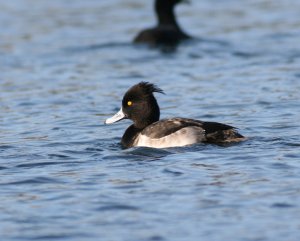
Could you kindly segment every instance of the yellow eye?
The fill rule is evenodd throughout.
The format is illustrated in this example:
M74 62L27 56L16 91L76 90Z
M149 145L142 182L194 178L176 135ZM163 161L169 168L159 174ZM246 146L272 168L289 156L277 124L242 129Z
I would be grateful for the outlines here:
M132 101L128 101L127 104L129 106L133 105L132 104Z

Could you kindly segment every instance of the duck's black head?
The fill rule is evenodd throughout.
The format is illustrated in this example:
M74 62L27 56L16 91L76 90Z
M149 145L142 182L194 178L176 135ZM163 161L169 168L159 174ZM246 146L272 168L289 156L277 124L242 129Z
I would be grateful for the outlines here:
M155 0L155 5L156 9L159 8L172 8L179 3L188 2L188 0Z
M162 26L166 27L167 26L177 29L177 31L181 33L186 37L188 37L188 35L184 34L184 33L180 28L177 22L174 11L175 6L179 3L184 2L188 2L188 0L155 0L155 11L157 15L158 22L158 26L162 27Z
M155 85L147 82L140 82L129 89L125 94L122 101L122 107L120 111L112 117L106 120L105 123L108 124L113 123L126 118L130 119L134 122L134 126L137 128L142 129L154 122L158 121L160 116L160 112L159 107L155 98L153 94L154 92L163 93L163 91Z
M186 0L155 0L155 10L157 14L159 25L176 25L177 27L177 24L174 13L174 8L177 4L182 2L186 2Z

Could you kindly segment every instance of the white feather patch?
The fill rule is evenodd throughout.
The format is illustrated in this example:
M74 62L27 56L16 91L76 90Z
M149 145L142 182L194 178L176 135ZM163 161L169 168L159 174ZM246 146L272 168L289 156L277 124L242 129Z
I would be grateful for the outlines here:
M193 126L189 126L191 127L186 127L179 130L169 135L159 138L151 138L147 136L140 134L136 139L134 143L134 146L140 146L158 148L164 148L189 145L204 141L206 140L205 136L205 132L201 127Z

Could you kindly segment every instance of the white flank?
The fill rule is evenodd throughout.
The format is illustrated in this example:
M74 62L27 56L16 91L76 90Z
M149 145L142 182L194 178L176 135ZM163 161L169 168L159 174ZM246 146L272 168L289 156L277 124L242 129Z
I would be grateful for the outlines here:
M140 134L135 141L134 146L140 146L158 148L164 148L180 146L184 146L194 144L205 140L205 134L204 136L205 131L200 127L193 126L191 127L186 127L179 130L171 134L161 138L150 138L147 136Z

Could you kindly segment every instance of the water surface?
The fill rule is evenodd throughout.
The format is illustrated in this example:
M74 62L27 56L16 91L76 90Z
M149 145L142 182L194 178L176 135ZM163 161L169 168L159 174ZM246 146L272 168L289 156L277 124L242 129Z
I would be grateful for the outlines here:
M122 240L126 241L237 240L281 240L296 241L300 239L300 124L299 100L300 96L300 35L299 2L288 0L227 1L213 0L192 1L192 5L182 5L176 9L183 29L199 39L182 45L174 53L163 53L157 50L133 46L130 42L138 31L154 24L151 1L128 0L98 1L56 1L13 0L0 2L0 191L0 235L2 240ZM122 149L119 141L130 120L109 126L104 126L103 121L119 109L123 93L132 85L140 81L154 82L165 91L166 95L157 95L163 118L181 116L235 125L249 140L233 146L198 145L160 150L145 148Z

